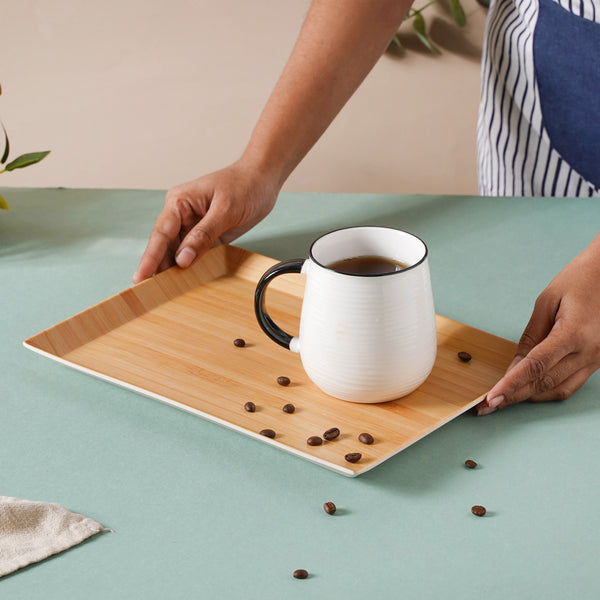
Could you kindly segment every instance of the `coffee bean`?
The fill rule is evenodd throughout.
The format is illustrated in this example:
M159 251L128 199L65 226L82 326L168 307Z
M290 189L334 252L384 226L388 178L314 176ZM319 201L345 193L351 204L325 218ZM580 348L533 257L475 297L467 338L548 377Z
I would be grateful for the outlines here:
M308 576L308 571L304 569L298 569L293 572L293 577L297 579L306 579Z
M336 506L333 502L329 501L329 502L324 503L323 507L325 512L328 514L333 515L336 511L337 510Z
M333 427L324 432L323 437L325 440L330 441L335 439L340 435L340 431L337 427Z
M480 517L484 516L486 513L486 508L482 506L476 505L471 508L472 515L473 514Z
M234 346L239 347L244 347L246 342L245 341L244 339L240 338L236 338L233 342Z
M374 439L372 435L368 433L361 433L358 438L360 442L364 443L369 445L374 443Z
M345 460L348 462L353 463L357 463L362 458L362 454L357 452L353 453L349 453L345 455Z
M467 352L462 351L457 353L458 358L463 362L469 362L472 358L471 354L470 354Z
M244 408L247 412L251 412L251 413L255 412L256 408L256 405L252 402L250 401L245 403Z
M318 436L310 436L307 440L307 444L311 446L318 446L322 444L323 442L322 438Z
M284 376L279 376L277 379L277 383L282 386L287 386L290 384L290 380L288 377Z
M260 431L260 435L273 439L276 435L275 431L271 429L265 429Z
M477 463L474 461L469 459L464 462L465 466L470 469L475 469L473 468L477 467Z
M284 405L282 409L285 413L291 414L295 412L295 407L293 404L289 403L289 404Z

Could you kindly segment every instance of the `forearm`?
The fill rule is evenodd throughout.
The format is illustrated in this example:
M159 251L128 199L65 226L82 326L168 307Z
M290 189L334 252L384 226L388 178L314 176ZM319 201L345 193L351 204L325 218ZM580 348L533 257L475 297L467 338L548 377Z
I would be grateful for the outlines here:
M242 158L244 162L271 176L281 185L323 133L375 64L390 42L410 7L412 0L314 0L309 11L293 51L261 115Z
M600 257L600 231L593 240L589 246L596 255L596 256Z

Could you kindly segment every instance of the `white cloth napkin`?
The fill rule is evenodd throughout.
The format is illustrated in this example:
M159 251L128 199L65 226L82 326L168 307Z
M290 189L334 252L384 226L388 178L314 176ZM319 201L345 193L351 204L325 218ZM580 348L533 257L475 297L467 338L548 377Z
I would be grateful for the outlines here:
M70 512L59 504L24 500L12 497L0 496L0 577L74 546L91 536L105 529L102 525L85 516Z

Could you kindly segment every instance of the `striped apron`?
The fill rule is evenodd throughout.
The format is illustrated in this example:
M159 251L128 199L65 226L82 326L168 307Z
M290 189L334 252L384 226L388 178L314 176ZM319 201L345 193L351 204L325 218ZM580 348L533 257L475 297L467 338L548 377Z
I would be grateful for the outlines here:
M481 97L477 130L480 194L485 195L524 196L600 196L600 0L492 0L488 17L482 58Z

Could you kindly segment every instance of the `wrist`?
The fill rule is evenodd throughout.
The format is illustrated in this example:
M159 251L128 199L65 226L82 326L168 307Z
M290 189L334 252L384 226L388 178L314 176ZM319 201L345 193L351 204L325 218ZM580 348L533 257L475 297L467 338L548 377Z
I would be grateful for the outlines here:
M249 188L263 195L277 197L285 179L281 177L281 172L279 168L268 160L262 153L246 150L231 166L238 175L243 178Z
M270 152L266 149L260 148L251 142L240 157L237 162L240 167L254 177L266 182L278 189L282 187L294 167L288 168L283 152Z

